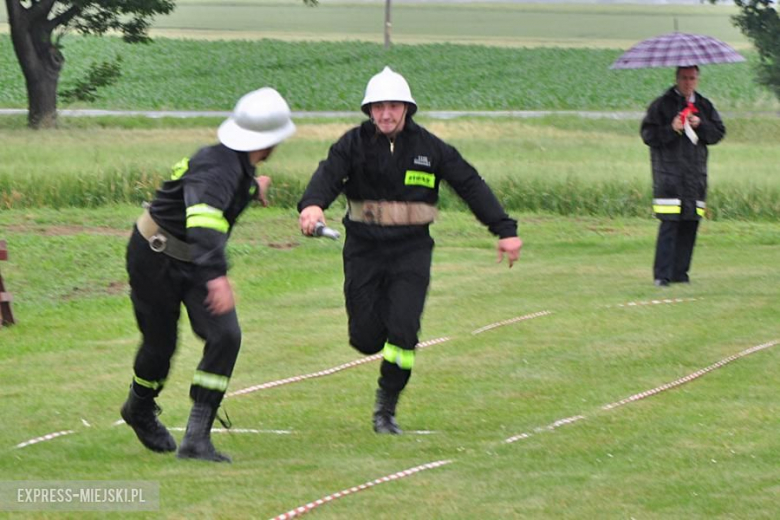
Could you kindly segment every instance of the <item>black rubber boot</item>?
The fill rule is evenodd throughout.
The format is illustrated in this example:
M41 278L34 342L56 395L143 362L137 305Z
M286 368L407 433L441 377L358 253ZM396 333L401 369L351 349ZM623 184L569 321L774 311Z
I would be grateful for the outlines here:
M155 401L154 396L143 398L137 395L131 386L127 400L123 405L120 411L121 416L126 423L131 426L141 443L147 448L153 451L162 453L175 451L177 446L168 429L156 418L162 411Z
M210 438L211 429L215 419L217 410L208 404L195 402L193 405L186 429L185 435L178 450L177 457L183 459L187 458L204 460L216 462L232 462L230 457L217 451L213 445Z
M376 392L376 402L373 417L373 428L376 433L383 434L391 434L398 435L403 433L396 422L395 417L397 403L400 394L392 392L379 388Z

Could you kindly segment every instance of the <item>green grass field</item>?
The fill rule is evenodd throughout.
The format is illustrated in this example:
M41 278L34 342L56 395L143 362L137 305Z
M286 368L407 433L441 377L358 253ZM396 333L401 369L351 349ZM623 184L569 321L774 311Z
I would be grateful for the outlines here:
M92 210L29 210L0 212L0 228L9 243L9 261L0 263L7 289L15 294L16 326L0 329L0 393L5 419L0 431L2 480L130 480L160 483L160 511L132 515L141 518L269 518L341 490L429 462L451 460L449 464L335 500L311 513L316 518L703 518L775 518L777 511L778 454L777 430L780 344L744 357L687 384L609 411L601 407L681 378L756 345L778 340L780 234L776 224L707 222L702 227L690 285L661 290L652 286L650 272L655 223L645 219L600 219L518 215L525 244L522 261L510 270L494 263L493 239L467 213L445 212L433 229L437 242L431 290L420 339L452 338L420 352L414 377L398 411L405 429L435 432L390 438L375 436L370 429L370 414L378 364L370 363L332 375L225 399L234 428L290 431L286 434L214 434L216 444L234 457L233 466L189 463L143 450L127 426L113 426L126 391L137 341L123 270L123 249L137 209L126 205ZM300 237L294 211L254 209L245 215L229 247L245 340L230 391L325 369L360 358L346 345L339 244ZM181 345L161 403L168 426L183 427L188 413L187 388L201 348L183 322ZM552 313L473 335L479 327L542 311ZM20 448L16 445L46 434L71 430L72 434ZM90 518L86 513L41 512L35 518ZM548 430L557 421L582 414L584 419ZM524 433L531 436L507 445L504 440ZM330 212L331 224L339 228L338 212ZM680 299L675 303L648 303L660 299Z
M60 108L229 110L239 95L263 83L280 87L295 110L357 110L367 78L387 62L407 74L421 108L420 121L459 148L486 178L519 222L524 245L521 261L511 269L495 263L495 241L445 189L439 221L431 228L437 243L421 340L449 339L421 350L397 418L408 434L391 438L374 436L369 422L379 364L372 362L330 374L225 399L235 432L214 434L215 444L234 458L232 466L184 461L144 450L126 425L115 425L127 391L138 341L124 270L124 247L140 207L172 163L212 140L220 119L62 118L58 131L30 132L21 116L0 117L0 240L8 241L9 259L0 268L18 324L0 328L0 516L14 518L270 518L344 490L435 461L449 463L342 496L308 514L323 519L525 518L530 519L776 519L779 488L780 342L780 202L777 101L753 84L750 68L756 57L728 21L732 8L706 6L424 5L394 4L394 48L381 50L382 4L326 2L313 10L296 2L179 0L176 16L155 23L153 46L127 48L114 39L65 38L68 60L62 83L71 82L94 61L122 54L124 77L95 104ZM274 177L270 209L253 208L243 215L228 247L244 342L229 392L328 369L362 358L347 345L340 243L301 237L293 206L306 180L333 141L360 118L299 120L299 130L260 170ZM728 138L710 151L712 218L701 225L689 286L653 287L651 268L657 222L649 217L649 157L638 135L638 119L594 119L567 114L529 119L428 119L426 109L640 111L671 82L669 70L607 71L608 65L634 40L672 30L675 17L681 31L713 33L743 50L750 63L704 68L701 88L727 116ZM159 510L148 512L9 511L4 485L25 481L138 481L160 485ZM168 427L182 428L189 412L188 386L202 350L184 318L174 367L160 401ZM0 34L0 107L25 107L24 86L6 34ZM343 231L339 204L328 212L329 224ZM651 390L658 392L615 408L603 407ZM732 357L758 345L766 347L737 359Z

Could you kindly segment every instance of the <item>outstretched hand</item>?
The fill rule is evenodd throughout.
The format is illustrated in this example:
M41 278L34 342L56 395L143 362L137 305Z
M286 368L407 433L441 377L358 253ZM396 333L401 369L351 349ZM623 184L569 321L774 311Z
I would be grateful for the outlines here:
M507 256L509 268L511 268L515 262L519 259L520 251L523 245L522 240L518 237L509 237L498 240L497 251L498 255L497 260L498 264L502 261L505 254Z
M207 284L208 293L204 302L208 310L214 315L220 315L225 314L230 311L235 307L235 302L233 292L227 276L222 276L208 281Z

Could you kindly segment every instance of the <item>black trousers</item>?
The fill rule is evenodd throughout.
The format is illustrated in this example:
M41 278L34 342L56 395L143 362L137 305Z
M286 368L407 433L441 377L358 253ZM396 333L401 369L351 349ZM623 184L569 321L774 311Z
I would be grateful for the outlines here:
M657 239L654 264L654 279L670 282L688 282L692 256L699 224L699 220L681 220L677 221L667 220L662 220L660 224Z
M219 406L236 362L241 342L241 331L235 310L219 316L213 316L203 304L208 291L204 283L194 283L194 265L151 250L147 242L135 228L127 249L127 268L131 290L131 298L142 341L134 362L135 375L153 386L133 385L141 392L156 395L161 389L170 371L171 359L176 351L178 338L178 325L182 302L185 306L194 333L205 342L202 357L197 368L203 383L193 383L190 388L190 396L196 402Z
M347 235L343 252L345 281L344 288L350 344L363 354L375 354L382 350L386 342L405 350L414 350L417 344L423 310L430 281L430 272L434 242L430 236L422 236L403 241L381 242L371 241ZM393 392L400 392L407 385L411 372L383 359L378 383L381 388Z

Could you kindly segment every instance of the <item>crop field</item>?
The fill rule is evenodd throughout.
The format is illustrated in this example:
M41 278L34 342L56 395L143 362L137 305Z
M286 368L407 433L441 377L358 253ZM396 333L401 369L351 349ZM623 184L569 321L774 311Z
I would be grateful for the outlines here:
M187 110L215 112L201 117L60 116L59 129L44 132L28 130L23 115L0 116L0 237L8 245L8 258L0 263L17 324L0 327L0 517L42 519L124 518L155 519L225 518L416 519L776 519L780 514L780 445L777 434L780 411L780 146L780 103L752 81L757 55L729 22L730 6L686 6L393 3L393 48L382 48L383 2L325 2L313 9L293 0L184 0L173 16L155 21L151 46L127 46L115 38L65 37L66 66L60 86L67 88L94 62L121 56L123 76L95 102L60 105L60 109ZM257 172L272 175L271 208L248 208L232 234L227 251L243 335L241 353L223 406L234 426L212 434L216 446L234 458L230 466L182 460L146 451L119 418L139 338L128 294L124 252L133 222L173 163L215 140L215 129L241 94L265 84L279 88L295 110L298 130ZM348 347L340 242L301 236L295 206L308 179L335 139L363 118L358 111L366 80L388 63L407 76L420 109L417 121L450 142L477 168L518 223L525 247L514 268L496 262L495 241L448 189L441 190L440 217L431 229L436 248L414 375L398 407L403 436L376 436L370 422L379 364ZM714 34L740 49L747 63L703 67L700 89L723 113L728 137L710 150L710 213L700 228L689 284L658 288L651 283L656 221L650 217L650 157L638 134L642 110L673 81L671 69L611 71L608 65L637 39L673 30L675 19L681 31ZM147 504L20 504L15 489L56 482L142 485L155 490ZM188 389L203 348L184 317L171 373L159 401L164 422L180 442L189 411ZM0 7L0 108L25 108L25 90ZM510 115L433 117L434 111L550 111L527 119ZM329 225L343 232L343 201L326 211Z
M288 98L294 111L355 111L367 77L387 64L404 74L413 86L421 110L594 110L627 111L642 110L672 79L669 70L659 69L621 71L608 69L621 52L646 37L673 31L675 20L680 31L710 34L738 47L749 60L745 63L704 67L701 88L723 110L764 112L780 109L777 100L765 89L755 86L752 69L758 56L730 21L734 7L705 5L691 6L492 4L394 3L394 45L387 51L382 46L383 3L325 3L311 9L300 2L231 2L229 9L218 2L179 2L174 15L158 19L153 26L154 45L128 46L115 39L81 38L70 33L63 41L67 62L60 82L65 89L82 76L92 63L121 57L123 74L119 83L102 91L100 99L88 108L228 111L237 97L260 84L272 85ZM25 87L7 36L0 33L0 107L25 107ZM406 39L403 34L419 35L423 40ZM84 108L77 104L63 108Z
M206 110L229 111L238 96L261 85L272 85L288 99L294 111L358 111L367 78L387 65L403 73L411 84L421 112L437 110L531 110L640 111L673 82L673 69L619 70L608 69L622 51L609 49L505 48L446 44L396 45L387 53L379 43L349 42L209 41L159 39L147 46L128 46L117 39L69 38L66 51L71 58L62 76L62 88L72 87L92 63L121 56L123 75L119 83L101 90L100 99L93 103L64 105L60 108L103 108L133 110ZM702 72L701 89L722 110L768 112L780 106L767 90L756 85L753 80L754 52L745 52L749 62L705 67ZM0 35L0 105L7 107L26 107L26 92L21 74L5 72L18 70L8 36Z

